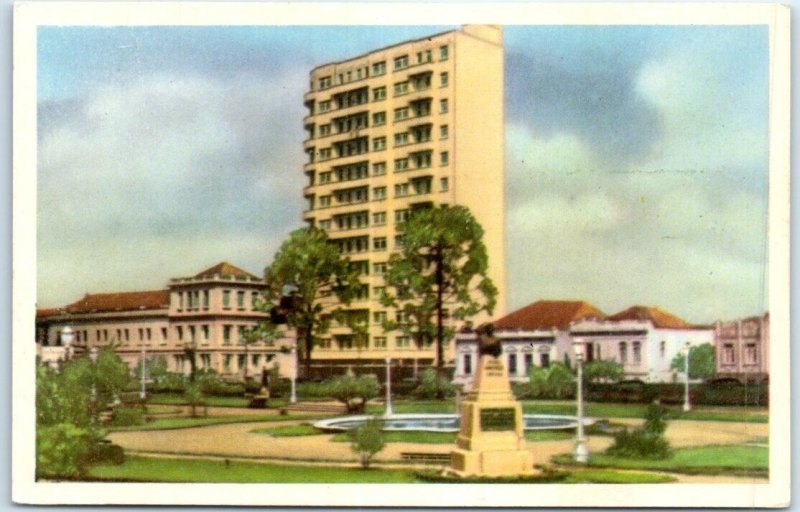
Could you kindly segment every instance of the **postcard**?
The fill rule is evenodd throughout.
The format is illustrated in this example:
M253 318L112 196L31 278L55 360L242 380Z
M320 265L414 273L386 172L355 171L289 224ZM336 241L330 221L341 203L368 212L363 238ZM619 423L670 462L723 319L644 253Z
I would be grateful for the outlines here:
M789 10L778 4L694 4L21 2L14 7L13 498L16 503L169 505L499 507L780 507L790 501L789 233Z

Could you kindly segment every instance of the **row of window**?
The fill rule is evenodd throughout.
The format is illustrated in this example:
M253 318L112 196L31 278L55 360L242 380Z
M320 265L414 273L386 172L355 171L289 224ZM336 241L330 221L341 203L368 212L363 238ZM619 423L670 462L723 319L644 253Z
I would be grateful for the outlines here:
M182 291L178 292L178 300L177 311L187 311L208 310L210 301L210 290L193 290L191 291ZM235 297L237 309L242 310L246 309L246 291L236 291ZM232 309L231 299L233 291L229 290L222 290L222 305L223 309ZM251 292L250 306L254 308L258 302L259 293L255 291Z
M320 137L332 135L332 128L336 127L338 133L346 133L353 130L369 127L363 113L359 113L357 119L352 119L349 123L343 118L338 122L333 119L331 123L320 125L318 132ZM409 102L408 110L416 117L423 117L431 114L431 108L432 100L428 97ZM368 103L368 94L364 92L353 98L337 100L336 104L340 109ZM380 86L372 89L372 102L384 101L387 97L387 90L385 86ZM401 82L394 85L393 89L395 98L409 93L408 82ZM372 113L372 126L379 126L386 123L386 111ZM332 99L319 102L319 113L323 114L332 111L333 107ZM449 111L449 101L446 97L439 100L439 113L444 114ZM408 118L399 118L395 117L394 121L400 121ZM313 139L313 130L309 134ZM418 88L413 92L419 92Z
M245 370L248 360L248 355L244 353L239 353L235 354L223 354L223 371L227 373ZM261 365L269 362L274 357L270 354L250 354L249 360L250 362L250 368L254 368L258 369ZM188 358L184 355L173 355L175 371L182 372L187 370L189 366ZM211 354L207 353L199 353L196 360L201 369L212 369Z
M363 340L359 343L353 336L342 336L334 340L327 338L321 339L318 346L321 349L331 350L335 343L337 349L344 350L350 350L358 348L370 348L370 339ZM393 336L393 347L397 349L410 349L415 345L409 336L405 335ZM376 336L371 339L372 346L376 349L384 349L389 347L387 336ZM433 345L433 340L427 340L423 344L423 348L430 349Z
M749 343L744 345L743 352L743 364L759 364L758 349L758 345L755 343ZM721 363L725 365L736 364L736 349L734 344L730 343L725 343L722 348L721 359Z
M368 186L338 191L333 195L319 196L317 206L313 196L309 197L309 209L313 210L315 207L320 209L334 207L333 200L335 197L337 205L344 205L364 203L369 202L369 193ZM395 198L405 197L415 195L424 195L432 193L432 178L426 177L411 180L405 183L395 184L394 189ZM385 200L387 196L387 186L372 187L372 201L378 201ZM439 182L439 192L445 192L449 191L449 177L440 177ZM320 222L321 229L329 229L331 225ZM378 225L385 224L385 218L380 222L374 222ZM360 225L359 228L367 225Z
M141 342L151 342L156 334L160 334L159 343L166 344L170 338L170 329L166 327L155 328L144 327L140 328L94 329L94 338L90 340L90 330L75 330L76 343L80 344L92 341L107 343L117 343L126 344L132 341ZM210 325L206 324L199 325L179 325L173 327L176 341L181 342L188 341L206 343L210 342ZM232 343L234 334L236 335L236 344L244 344L247 336L247 326L226 325L223 328L223 344L227 345Z
M387 73L387 64L385 60L373 63L371 66L360 66L350 70L343 70L336 76L330 75L319 78L317 83L319 91L338 85L351 82L351 81L364 79L370 76L381 76ZM410 65L410 56L407 54L393 58L393 70L398 71L408 68ZM433 62L433 50L427 49L416 53L416 64L420 65ZM449 57L449 49L448 45L441 45L438 50L440 61L446 61Z

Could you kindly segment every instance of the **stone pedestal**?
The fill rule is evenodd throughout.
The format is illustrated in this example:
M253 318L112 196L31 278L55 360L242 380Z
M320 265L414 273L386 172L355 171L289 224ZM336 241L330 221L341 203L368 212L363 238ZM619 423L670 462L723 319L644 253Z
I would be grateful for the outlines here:
M498 476L524 475L533 473L533 463L531 454L526 447L521 405L513 396L505 367L498 358L490 356L482 356L479 361L477 375L473 389L468 398L461 403L461 426L457 441L457 447L451 454L451 469L459 475Z

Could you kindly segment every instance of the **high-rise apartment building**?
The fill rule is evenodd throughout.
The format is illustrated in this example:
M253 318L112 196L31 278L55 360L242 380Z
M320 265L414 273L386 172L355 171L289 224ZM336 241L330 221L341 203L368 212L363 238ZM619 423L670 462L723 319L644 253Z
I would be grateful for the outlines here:
M396 313L382 306L378 299L384 287L382 276L390 253L402 243L397 228L415 209L456 204L467 206L484 228L490 268L489 274L500 291L494 315L502 315L505 309L504 232L504 163L503 50L502 29L498 26L465 26L459 29L393 45L347 60L321 65L310 72L310 88L304 98L308 113L303 122L309 136L303 145L309 159L303 168L308 180L303 192L308 204L303 218L308 224L324 229L343 255L362 266L364 294L349 307L369 322L369 337L366 347L357 344L347 327L334 327L312 352L315 362L328 366L383 364L386 356L415 369L434 361L435 347L418 347L399 331L383 332L383 319ZM445 351L448 364L453 361L454 347L452 341Z

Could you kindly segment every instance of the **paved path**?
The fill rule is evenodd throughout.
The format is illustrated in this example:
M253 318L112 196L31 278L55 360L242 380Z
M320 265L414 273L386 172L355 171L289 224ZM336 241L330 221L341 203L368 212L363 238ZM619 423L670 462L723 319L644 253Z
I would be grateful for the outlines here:
M288 417L286 422L256 422L216 425L172 430L117 432L109 434L109 438L130 452L156 455L209 456L236 459L240 458L265 461L307 462L350 465L356 462L349 443L332 441L331 434L296 437L273 437L266 434L253 433L254 430L282 425L303 423L302 418ZM725 422L676 420L669 422L666 435L674 447L699 446L713 444L746 444L756 437L769 436L768 424L752 424ZM374 458L376 463L390 464L400 462L402 452L449 453L453 446L446 444L390 443ZM536 464L547 464L554 455L569 453L573 447L572 440L528 442ZM680 481L702 483L763 481L750 478L697 476L679 476ZM216 415L240 415L247 411L257 414L270 414L263 410L220 408L210 408L209 413ZM588 439L589 451L600 452L610 445L612 438L593 436ZM619 420L622 424L639 425L642 420Z

